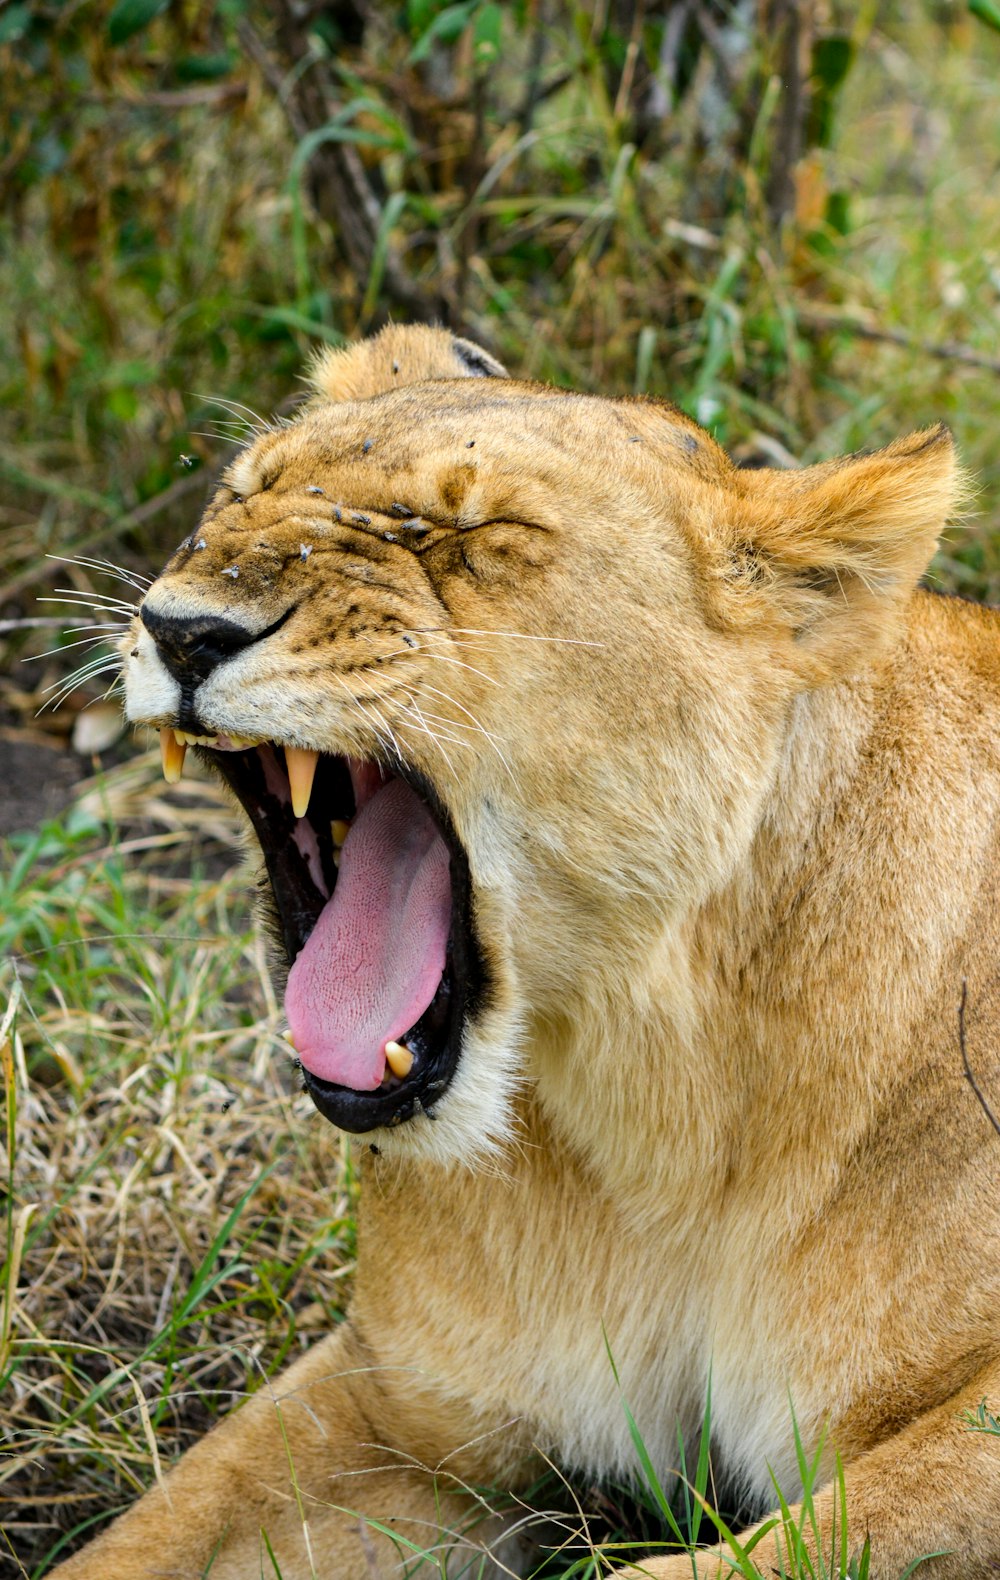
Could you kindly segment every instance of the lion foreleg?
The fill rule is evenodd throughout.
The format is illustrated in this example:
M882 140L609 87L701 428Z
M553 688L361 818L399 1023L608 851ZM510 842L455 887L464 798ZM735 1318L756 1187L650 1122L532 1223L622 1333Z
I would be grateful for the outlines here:
M380 1423L393 1415L394 1393L399 1393L400 1415L414 1417L422 1385L402 1369L375 1367L348 1324L285 1372L275 1390L263 1389L195 1446L164 1479L98 1539L55 1571L56 1580L247 1580L250 1575L280 1574L283 1580L382 1580L413 1566L421 1553L432 1554L441 1573L444 1553L490 1550L504 1538L501 1524L451 1476L437 1474L421 1462L419 1441L408 1447L389 1441Z

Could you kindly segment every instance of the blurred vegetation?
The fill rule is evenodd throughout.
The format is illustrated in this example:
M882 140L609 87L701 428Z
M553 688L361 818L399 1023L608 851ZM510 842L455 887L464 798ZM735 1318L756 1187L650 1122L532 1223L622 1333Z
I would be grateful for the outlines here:
M188 527L236 429L216 397L268 412L293 400L310 346L366 332L389 317L437 319L480 339L518 373L589 388L650 391L674 397L729 445L780 463L883 442L904 428L947 418L981 483L980 517L942 561L943 580L983 598L1000 590L995 527L1000 476L996 442L1000 351L1000 38L986 0L918 4L696 0L458 0L328 0L115 0L9 3L0 8L0 90L3 114L0 381L4 594L0 618L30 617L49 553L96 552L149 570Z
M0 736L36 733L35 711L79 654L39 596L107 587L94 564L55 565L47 556L97 557L148 574L187 531L249 413L292 409L309 349L407 318L440 321L480 341L518 374L587 388L674 398L740 457L784 466L882 442L944 417L979 482L978 512L937 557L938 585L1000 601L1000 9L994 0L456 0L0 0L0 685ZM143 1412L127 1414L141 1374L163 1459L335 1314L351 1257L350 1178L328 1160L329 1136L307 1128L276 1064L280 1019L242 902L243 881L189 873L192 849L214 860L233 835L207 785L154 801L155 764L141 757L82 803L90 822L48 826L0 851L7 941L23 996L16 1031L0 1034L8 1082L8 1254L0 1311L0 1384L17 1395L2 1482L21 1563L43 1565L65 1529L81 1531L157 1473ZM236 1212L252 1226L218 1288L205 1274ZM64 729L106 682L95 674L40 724ZM284 1148L280 1182L248 1201L245 1183ZM311 1257L338 1192L338 1252ZM163 870L163 851L178 849L184 871ZM131 830L122 867L114 830Z

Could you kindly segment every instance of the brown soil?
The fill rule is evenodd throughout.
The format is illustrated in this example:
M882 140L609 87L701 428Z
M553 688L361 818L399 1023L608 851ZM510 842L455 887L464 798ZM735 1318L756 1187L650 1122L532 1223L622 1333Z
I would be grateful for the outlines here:
M90 762L79 757L64 741L28 730L0 726L0 837L36 826L62 812L73 801L75 785L93 770Z

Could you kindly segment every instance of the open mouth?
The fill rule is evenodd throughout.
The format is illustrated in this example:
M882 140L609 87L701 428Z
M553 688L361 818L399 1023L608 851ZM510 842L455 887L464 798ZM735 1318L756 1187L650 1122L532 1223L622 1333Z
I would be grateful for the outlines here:
M398 1124L423 1111L431 1117L458 1064L463 1026L483 993L483 969L473 930L468 859L431 785L407 769L277 745L162 731L164 765L169 777L188 743L198 746L240 801L261 845L288 967L285 1008L304 1083L319 1111L338 1127L357 1133Z

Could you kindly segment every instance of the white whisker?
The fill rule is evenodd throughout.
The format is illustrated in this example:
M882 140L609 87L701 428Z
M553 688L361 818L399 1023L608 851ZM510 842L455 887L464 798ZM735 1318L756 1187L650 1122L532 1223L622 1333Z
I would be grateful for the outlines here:
M350 702L366 726L374 732L377 738L388 753L393 754L402 762L402 754L390 728L388 738L382 735L377 726L373 723L369 714L361 701L350 689L342 676L335 674L334 678L346 693ZM382 718L383 727L388 728Z
M444 654L429 652L425 648L423 656L437 661L450 663L463 668L479 676L492 685L500 687L501 683L493 677L462 660Z
M37 654L25 656L21 661L25 663L38 661L45 658L52 657L79 647L100 645L110 646L109 639L102 635L97 636L83 637L74 642L66 643ZM105 629L121 629L115 627ZM74 628L79 630L88 628Z
M116 675L116 679L120 678L120 662L116 659L93 660L76 671L64 681L58 684L58 690L37 710L36 717L48 709L55 709L74 690L86 680L95 678L99 674L114 670ZM43 689L47 691L52 690L51 686Z
M603 648L605 643L573 638L550 636L528 633L522 633L472 628L441 627L437 628L428 628L421 634L467 635L489 637L499 637L512 639Z
M107 631L116 632L123 632L128 630L130 622L123 620L115 623L94 623L77 627L66 627L66 634L75 634L88 631L101 632Z
M242 422L245 431L258 436L274 431L274 425L253 409L239 402L216 396L194 392L194 398L215 404L233 413L235 422ZM249 414L249 418L239 416L241 412Z
M445 692L424 682L422 689L432 692L461 711L472 721L472 725L479 731L490 744L512 781L516 784L516 778L507 760L494 737L482 724L471 711L456 699Z
M450 770L454 773L454 765L440 737L423 722L421 712L415 699L411 699L410 706L416 713L421 722L420 726L407 726L411 728L421 727L438 748L445 760Z
M236 438L242 441L251 430L248 430L245 424L220 420L208 419L211 423L211 430L206 432L195 430L188 430L197 436L204 436L212 438L229 440Z
M436 723L444 724L451 730L459 730L471 733L482 733L482 727L478 724L469 724L454 720L445 716L424 709L421 710L422 716Z
M363 702L360 698L354 697L357 704L367 713L371 711L379 721L383 728L387 733L391 747L398 761L402 764L404 760L402 751L391 725L388 722L373 701Z
M102 574L106 574L133 587L140 592L151 585L152 579L132 570L127 571L109 561L97 557L83 556L74 557L51 554L44 556L57 563L76 565L82 568L95 570Z
M104 654L100 654L87 660L76 668L69 676L51 683L43 688L43 694L56 688L74 684L94 673L113 667L118 670L121 666L120 659L115 656Z
M134 616L138 605L104 595L85 594L74 589L57 588L51 596L42 596L36 601L59 603L74 604L91 609L95 612L123 616L130 619Z

